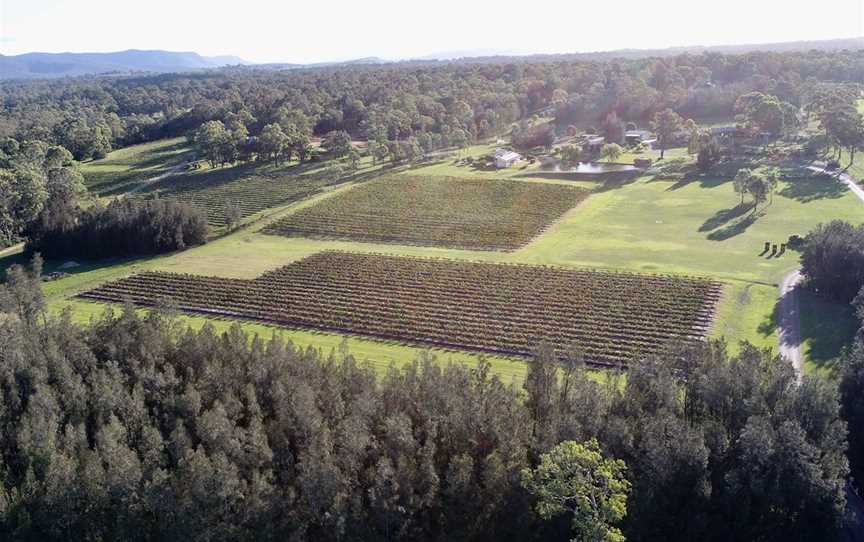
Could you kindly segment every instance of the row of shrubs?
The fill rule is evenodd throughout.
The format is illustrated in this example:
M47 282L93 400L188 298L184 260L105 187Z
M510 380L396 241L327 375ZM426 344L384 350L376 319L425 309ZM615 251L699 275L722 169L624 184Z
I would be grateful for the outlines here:
M53 259L66 258L94 259L138 255L148 255L174 251L205 243L208 235L208 226L205 212L186 203L173 200L154 199L146 201L123 199L112 202L106 206L99 205L47 215L34 224L29 233L27 247L31 251L39 251L44 257Z

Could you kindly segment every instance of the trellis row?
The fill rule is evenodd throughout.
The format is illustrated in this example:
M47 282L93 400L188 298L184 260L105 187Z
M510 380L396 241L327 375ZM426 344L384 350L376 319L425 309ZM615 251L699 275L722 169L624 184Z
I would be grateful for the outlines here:
M644 275L525 265L487 263L337 252L322 252L250 280L151 272L130 276L81 294L86 299L152 306L170 298L181 310L268 322L289 327L314 328L431 345L525 357L544 339L562 351L574 345L582 349L590 362L599 365L621 365L674 341L698 340L707 334L722 285L698 278Z
M436 176L393 176L379 179L287 216L264 229L264 233L287 236L348 239L364 242L407 244L477 250L514 250L527 243L587 196L590 192L568 186L522 181L465 179Z

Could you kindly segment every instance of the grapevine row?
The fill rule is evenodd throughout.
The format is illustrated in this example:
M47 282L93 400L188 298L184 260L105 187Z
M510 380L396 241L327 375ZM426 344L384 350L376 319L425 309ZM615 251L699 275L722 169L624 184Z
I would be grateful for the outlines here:
M182 310L269 322L283 326L321 329L425 344L527 357L538 342L546 340L561 351L574 344L583 349L591 362L600 365L620 364L656 350L671 340L697 340L705 335L722 288L716 283L694 278L628 274L546 267L332 252L322 252L250 280L150 272L133 275L81 294L86 299L153 306L169 298Z
M277 235L322 238L342 238L360 241L435 246L479 250L513 250L525 244L585 198L589 192L567 186L517 181L493 181L439 177L400 176L380 179L320 202L271 224L263 232Z

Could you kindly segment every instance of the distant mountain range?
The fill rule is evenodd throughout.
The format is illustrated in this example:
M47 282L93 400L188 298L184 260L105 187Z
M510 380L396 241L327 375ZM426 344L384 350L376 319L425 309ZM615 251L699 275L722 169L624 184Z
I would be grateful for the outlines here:
M149 72L164 73L197 70L249 63L235 56L225 56L205 57L193 52L173 52L157 50L126 50L126 51L103 53L29 53L12 56L0 55L0 79L41 78L98 74L126 74L136 72Z
M291 63L273 63L251 64L250 66L257 69L261 68L266 69L277 69L275 70L288 69L317 68L339 66L364 65L386 64L394 62L377 57L366 57L356 59L341 61L322 62L305 64Z
M603 51L564 53L531 53L484 49L457 51L449 51L426 55L411 60L415 61L473 61L482 62L492 60L531 59L573 59L596 60L615 58L636 58L672 56L686 53L695 54L706 52L714 52L730 54L741 54L757 51L771 51L776 52L818 50L864 50L864 37L827 40L783 42L773 43L705 46L682 46L654 49L622 49Z
M708 51L732 54L740 54L754 51L847 50L864 50L864 37L846 39L718 46L690 46L659 49L636 49L558 54L535 54L491 49L448 51L408 59L392 60L370 57L351 60L307 64L285 63L254 64L235 56L219 56L205 57L193 52L173 52L157 50L133 50L105 53L32 53L10 56L0 55L0 79L26 79L103 74L158 73L183 72L237 66L249 68L280 70L394 63L417 64L453 62L497 62L539 60L599 60L617 58L663 57L686 53L697 54Z

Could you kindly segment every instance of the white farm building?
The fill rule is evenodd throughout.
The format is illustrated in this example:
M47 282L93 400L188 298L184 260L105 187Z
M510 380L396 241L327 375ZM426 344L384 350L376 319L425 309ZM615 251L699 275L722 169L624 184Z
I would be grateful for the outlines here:
M513 151L499 148L493 153L493 159L495 167L500 168L509 168L516 162L522 159L521 155Z

